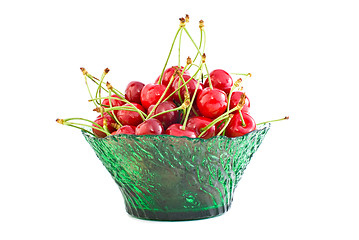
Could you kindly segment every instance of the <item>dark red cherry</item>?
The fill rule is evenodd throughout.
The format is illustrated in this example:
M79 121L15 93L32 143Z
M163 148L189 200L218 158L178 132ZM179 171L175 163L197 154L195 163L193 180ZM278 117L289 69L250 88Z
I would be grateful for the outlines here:
M189 80L192 77L188 75L184 75L181 77L183 77L183 81L179 76L177 76L174 80L172 86L172 92L179 88L180 86L184 84L184 82L183 82L184 79L185 82ZM186 85L191 98L192 98L193 95L195 91L197 84L197 80L193 79L191 79ZM179 95L180 93L182 103L185 97L186 90L185 86L182 87L181 89L174 94L174 100L179 103L180 103ZM202 91L202 87L200 83L197 91L196 96Z
M116 130L112 125L115 122L108 113L104 113L102 118L101 115L98 116L94 122L98 124L102 127L104 126L103 123L103 121L104 117L107 121L107 125L106 125L110 133ZM103 138L107 136L106 133L103 132L96 129L92 129L92 130L96 137L101 138ZM97 127L99 127L98 126L94 124L91 126Z
M169 135L178 136L185 136L191 138L197 138L197 136L195 132L186 128L185 130L181 130L182 126L181 124L172 124L172 125L168 127L165 133L165 134Z
M256 129L256 124L254 120L250 115L246 113L242 113L245 124L245 126L242 125L242 123L241 118L239 113L235 113L229 124L226 129L226 133L225 133L227 137L237 137L242 136Z
M131 81L127 86L125 92L125 97L128 101L133 102L140 104L141 104L141 91L145 85L145 84L142 83L137 81Z
M136 126L126 125L125 125L121 127L116 131L112 132L111 135L129 134L135 134L135 132Z
M126 110L119 110L117 113L117 117L121 124L124 125L129 125L136 126L142 122L143 120L138 112L134 111ZM144 112L145 112L145 110L141 105L136 103L132 103L136 108ZM125 104L124 107L132 107L132 105L130 104Z
M178 111L173 111L165 113L164 113L154 118L159 119L165 129L169 126L180 121L179 120L180 115ZM152 115L156 115L162 112L163 112L177 108L177 106L171 101L166 101L159 104ZM148 114L151 112L154 106L153 104L152 106L150 106L148 110Z
M167 86L171 79L171 78L175 72L178 68L178 66L173 66L171 67L166 69L164 72L161 84ZM185 71L184 71L183 75L189 75L189 71L187 70ZM182 65L180 69L181 72L181 74L184 68ZM156 81L157 84L160 77L159 75Z
M136 135L159 135L164 133L164 129L162 124L161 123L158 119L152 118L153 119L149 119L143 122L136 127L135 132Z
M229 74L225 71L221 69L216 69L211 72L210 75L211 82L213 87L222 90L228 94L229 94L230 91L233 85L233 80ZM204 85L207 87L209 86L208 78L207 78Z
M151 83L144 86L141 92L141 100L142 106L146 109L148 109L151 105L155 105L161 97L164 92L166 88L166 86L157 84L151 84ZM162 99L164 100L169 94L169 91L167 91L165 95Z
M196 102L199 110L202 115L209 118L213 118L213 119L219 116L224 113L227 107L227 96L225 92L219 89L213 88L215 89L210 89L209 87L204 89L198 97Z
M212 119L204 117L199 116L197 117L193 117L188 120L186 128L187 129L194 131L196 134L196 135L200 135L202 131L200 130L202 129L209 125L212 121ZM210 138L214 136L215 136L215 125L214 125L208 129L201 137L201 138L206 139Z
M243 93L239 91L234 91L232 94L230 102L230 109L234 108L238 104ZM242 113L243 112L249 113L250 106L250 102L247 96L246 95L245 104L242 109Z

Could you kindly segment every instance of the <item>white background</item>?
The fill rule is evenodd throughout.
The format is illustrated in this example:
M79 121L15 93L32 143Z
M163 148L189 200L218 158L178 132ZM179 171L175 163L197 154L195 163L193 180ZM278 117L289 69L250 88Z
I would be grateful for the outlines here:
M234 237L243 239L358 239L359 212L358 201L359 166L357 116L359 102L357 96L359 58L358 13L355 1L306 1L131 1L34 1L2 1L0 5L0 22L1 130L2 136L0 170L0 239L120 239L126 236L132 239L152 238L163 239L208 239ZM127 215L120 191L79 131L56 123L55 118L80 117L95 118L79 67L84 67L97 78L107 66L111 70L106 79L123 91L128 82L135 80L146 82L154 81L162 69L178 25L178 18L190 14L190 23L186 26L198 42L198 21L203 18L207 35L207 61L209 69L222 68L230 72L251 72L254 76L245 80L245 89L251 100L253 117L259 122L289 115L291 120L273 124L265 140L253 158L236 190L232 207L228 213L212 219L187 222L158 222L138 220ZM195 52L189 44L183 59ZM170 65L177 65L176 54L171 60Z

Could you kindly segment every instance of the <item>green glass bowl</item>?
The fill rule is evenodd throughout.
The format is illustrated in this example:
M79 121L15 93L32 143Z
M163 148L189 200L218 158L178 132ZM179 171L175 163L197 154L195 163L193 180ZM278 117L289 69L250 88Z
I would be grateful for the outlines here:
M116 135L98 139L83 131L82 133L119 187L125 200L126 211L132 216L143 219L176 221L177 220L190 220L208 218L223 214L230 208L235 188L254 153L258 149L270 127L270 124L266 124L243 136L235 138L229 138L222 136L215 137L208 139L194 139L186 137L178 137L167 135Z

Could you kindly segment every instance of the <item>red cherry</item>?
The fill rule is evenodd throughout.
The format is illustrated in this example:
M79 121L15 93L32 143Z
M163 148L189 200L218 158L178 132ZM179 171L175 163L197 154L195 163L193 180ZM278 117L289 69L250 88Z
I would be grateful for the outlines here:
M204 89L198 97L196 102L199 110L202 115L209 118L215 118L219 116L224 113L227 107L227 96L225 92L219 89L213 88L215 89L210 89L209 87Z
M145 85L145 84L142 83L137 81L131 81L127 86L125 92L125 97L128 101L133 102L140 104L141 104L141 91Z
M134 111L124 110L119 110L117 113L117 117L121 124L124 125L131 125L136 126L142 122L143 120L138 112ZM145 110L141 105L136 103L132 103L136 108L144 112L145 112ZM122 106L132 107L132 105L130 104L126 104Z
M146 109L148 109L151 105L155 105L161 97L161 96L164 92L166 88L166 86L157 84L151 84L151 83L144 86L141 92L141 100L142 106ZM165 95L162 99L164 100L169 95L169 91L167 91Z
M197 117L193 117L188 120L186 128L187 129L194 131L197 135L200 135L202 131L200 130L203 128L204 128L212 122L212 119L204 117L199 116ZM214 125L208 129L201 137L201 138L206 139L210 138L214 136L215 136L215 125Z
M197 84L197 80L193 79L191 79L186 85L191 99L195 91ZM174 94L174 100L179 103L180 103L179 97L179 93L183 102L186 91L186 89L184 85L181 89ZM183 83L182 79L178 76L177 75L173 82L172 87L172 92L179 88ZM183 79L185 82L189 80L192 77L188 75L182 75ZM196 95L197 96L202 91L202 87L200 84L199 86Z
M231 120L228 126L227 125L226 133L225 133L227 137L237 137L242 136L256 129L256 124L254 120L250 115L246 113L242 113L245 124L245 126L242 125L242 123L241 118L239 113L236 113Z
M111 133L112 135L125 134L135 134L135 132L136 126L126 125L123 126L118 129L118 130Z
M117 99L111 99L111 101L112 107L116 107L121 106L125 104L126 103L121 100L120 99L116 94L112 94L114 95L111 95L111 97L115 97ZM110 104L109 99L104 99L102 103L102 104L105 108L110 107ZM114 110L114 114L118 115L117 114L118 110Z
M173 66L169 68L168 68L164 71L162 80L161 84L167 86L169 83L173 75L178 68L178 66ZM189 71L187 70L182 74L185 75L189 75ZM180 71L182 72L184 68L182 65ZM156 81L157 84L160 77L159 75Z
M143 122L136 127L135 132L136 135L159 135L164 133L164 129L160 121L157 119L151 118L153 119L149 119Z
M172 125L168 127L165 134L169 135L178 136L185 136L191 138L197 138L197 136L195 132L191 130L188 129L182 130L182 125L180 124L172 124Z
M103 122L104 117L107 121L107 125L106 125L110 133L116 130L112 125L112 123L116 123L115 122L108 113L104 113L102 118L101 115L98 116L94 122L98 124L102 127L104 126L103 123ZM96 137L101 138L103 138L107 136L106 133L103 132L93 128L92 130ZM98 126L94 124L91 126L97 127L99 127Z
M173 124L178 122L180 116L178 111L173 111L165 113L164 113L154 118L159 119L165 129L169 126ZM159 104L153 114L151 115L155 115L160 113L163 112L177 108L177 106L171 101L166 101ZM148 114L150 113L155 105L151 105L148 110Z
M243 93L239 91L234 91L232 94L230 102L230 109L234 108L238 104ZM241 111L244 112L249 113L250 106L250 102L247 96L246 95L245 103Z
M213 70L210 74L210 79L213 87L222 90L228 94L229 94L230 91L233 85L233 80L230 75L225 71L221 69L215 69L217 70ZM207 80L205 82L205 87L208 87L209 85L208 77Z

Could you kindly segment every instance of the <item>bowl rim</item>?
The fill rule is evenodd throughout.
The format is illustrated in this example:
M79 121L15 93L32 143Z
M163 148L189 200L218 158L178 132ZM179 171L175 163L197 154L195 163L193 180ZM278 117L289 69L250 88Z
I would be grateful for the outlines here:
M161 138L167 139L165 138L180 139L186 139L190 141L200 141L202 142L213 141L213 139L237 139L244 138L250 134L267 129L266 131L270 130L271 124L272 123L266 123L259 126L254 130L244 135L237 137L232 138L225 136L214 136L208 139L196 138L192 138L185 136L175 136L166 134L156 135L144 135L124 134L110 135L103 138L98 138L94 136L90 135L90 134L83 130L81 130L82 134L85 138L92 139L98 141L107 141L113 139L120 139L124 138L135 139Z

